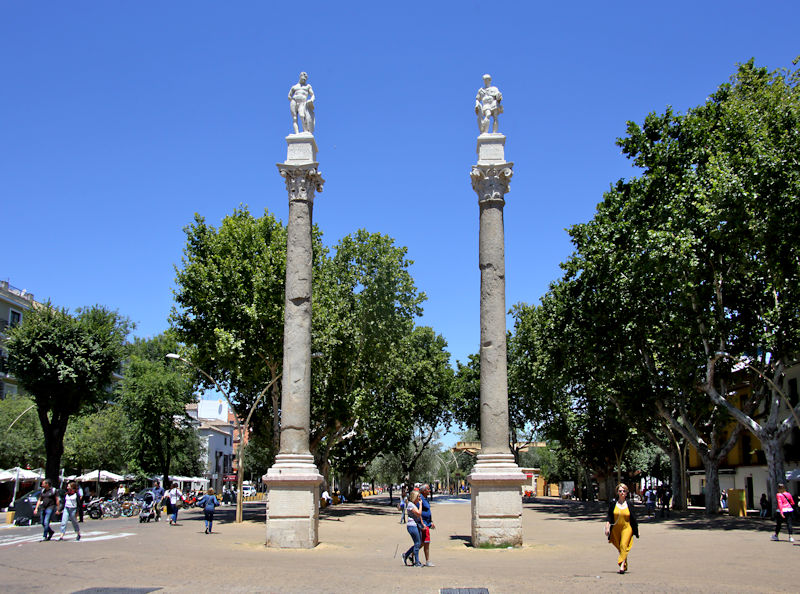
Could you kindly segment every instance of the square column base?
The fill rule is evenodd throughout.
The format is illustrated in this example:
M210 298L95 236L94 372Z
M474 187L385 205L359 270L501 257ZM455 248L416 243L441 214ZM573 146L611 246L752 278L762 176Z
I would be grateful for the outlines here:
M480 464L476 464L472 473L468 478L471 488L471 501L472 523L471 529L473 547L492 546L502 547L523 545L522 518L522 498L521 487L525 482L525 477L516 465L512 464L513 468L479 468Z
M313 457L311 465L298 465L290 462L282 467L279 454L277 462L262 479L268 487L267 496L267 525L266 546L278 548L314 548L318 543L319 507L319 487L323 479L313 464Z

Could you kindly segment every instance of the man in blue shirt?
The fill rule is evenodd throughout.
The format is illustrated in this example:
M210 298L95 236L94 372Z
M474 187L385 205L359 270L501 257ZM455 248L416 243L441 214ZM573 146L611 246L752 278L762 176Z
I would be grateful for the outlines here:
M162 500L165 493L164 489L160 485L159 481L155 479L152 491L154 498L154 502L156 514L156 522L160 521Z
M432 521L432 517L431 513L430 504L428 500L431 492L429 484L424 484L420 490L421 495L420 499L421 503L421 517L424 529L422 536L424 553L426 561L425 566L430 567L435 566L430 561L430 555L429 551L430 543L430 530L435 529L435 525Z

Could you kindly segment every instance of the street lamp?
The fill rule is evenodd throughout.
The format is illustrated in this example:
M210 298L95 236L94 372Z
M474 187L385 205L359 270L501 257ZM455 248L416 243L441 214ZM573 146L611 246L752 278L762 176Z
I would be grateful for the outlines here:
M166 358L180 361L190 366L203 375L216 386L217 390L221 392L224 396L234 414L234 420L237 431L239 435L239 443L237 457L238 462L237 477L237 482L236 513L235 522L240 524L243 520L243 458L244 436L237 412L230 399L226 391L207 373L188 360L174 353L167 353ZM249 427L251 418L257 406L265 394L278 380L282 376L282 372L273 378L261 392L248 413L245 423L245 427Z

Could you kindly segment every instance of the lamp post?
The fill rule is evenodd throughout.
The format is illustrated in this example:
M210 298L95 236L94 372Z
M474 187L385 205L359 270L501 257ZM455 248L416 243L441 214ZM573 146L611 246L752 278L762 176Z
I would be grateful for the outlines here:
M207 373L188 360L174 353L168 353L165 358L178 360L190 366L203 375L216 386L217 390L221 392L225 398L234 414L234 420L237 431L239 435L239 443L237 455L238 466L237 471L237 482L236 513L235 522L240 524L243 520L243 460L244 436L237 412L230 399L226 391ZM280 379L282 372L273 378L260 393L253 405L248 412L244 426L249 428L251 418L258 404L269 389Z

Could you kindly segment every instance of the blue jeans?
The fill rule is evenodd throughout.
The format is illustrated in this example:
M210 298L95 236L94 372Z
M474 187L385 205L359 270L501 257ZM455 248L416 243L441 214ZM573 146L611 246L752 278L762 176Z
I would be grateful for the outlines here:
M50 507L41 511L41 520L43 528L43 539L49 539L51 530L50 525L51 518L55 510L54 507Z
M419 551L421 544L421 537L418 529L416 525L409 524L411 525L407 525L407 529L413 540L414 544L408 549L404 555L404 557L409 557L413 552L414 566L420 566L419 555Z
M178 509L178 504L174 504L170 503L171 511L170 517L172 522L177 523Z
M65 507L62 512L62 515L60 529L62 535L65 535L68 520L71 521L74 530L76 534L80 534L80 529L76 517L77 508L69 508Z
M214 517L214 509L210 510L204 510L204 520L206 528L211 533Z

